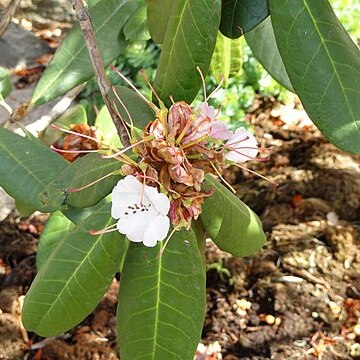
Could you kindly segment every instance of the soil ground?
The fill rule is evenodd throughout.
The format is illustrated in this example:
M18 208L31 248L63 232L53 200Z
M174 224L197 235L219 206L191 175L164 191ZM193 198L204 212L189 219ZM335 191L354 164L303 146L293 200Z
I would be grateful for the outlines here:
M275 104L273 100L257 98L247 120L256 128L256 135L263 147L273 147L270 161L248 163L248 167L275 182L277 186L249 172L236 168L229 169L225 177L237 191L238 196L260 215L267 235L267 244L258 254L239 260L218 250L210 240L207 244L207 309L202 338L203 347L199 347L198 360L273 359L320 359L325 360L352 359L360 356L360 157L349 155L330 145L313 126L288 125L271 115ZM0 359L118 359L115 330L115 315L119 280L115 279L103 300L93 313L74 329L55 338L44 339L26 331L21 325L20 310L23 299L36 273L35 260L38 239L46 220L45 214L22 219L10 214L0 225Z

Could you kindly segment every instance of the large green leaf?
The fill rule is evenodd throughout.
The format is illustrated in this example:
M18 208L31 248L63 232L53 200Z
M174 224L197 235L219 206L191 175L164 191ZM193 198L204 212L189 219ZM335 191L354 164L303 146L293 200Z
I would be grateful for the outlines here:
M360 52L335 15L331 6L327 0L316 1L310 0L270 0L270 11L276 39L284 64L292 84L303 104L305 109L312 120L329 141L343 150L360 154Z
M33 331L42 336L54 336L66 331L80 322L91 312L102 298L118 269L122 255L127 247L127 242L124 237L117 232L108 233L98 236L91 236L88 230L105 228L111 224L110 209L110 202L90 216L83 222L73 228L58 247L54 250L49 258L36 277L25 299L22 315L23 324L29 331Z
M228 38L224 36L219 32L217 41L215 49L211 63L211 70L212 74L217 82L220 82L223 77L224 81L224 85L226 88L229 78L238 76L241 73L243 61L243 53L241 39L237 39L233 40Z
M220 30L224 36L234 39L241 36L245 33L251 30L264 20L269 14L267 0L222 0L222 8Z
M54 250L66 237L74 225L61 211L57 211L52 214L49 218L39 240L39 244L36 256L36 262L38 271L43 267L50 255Z
M187 232L183 230L174 234L161 257L159 257L160 247L147 248L140 244L131 243L126 257L121 280L117 318L117 325L121 356L121 360L134 360L138 359L165 360L178 359L189 360L193 358L200 337L204 319L205 301L205 269L193 230Z
M31 103L37 105L47 102L91 78L94 74L93 68L89 57L87 48L80 28L77 24L66 37L57 51L36 87ZM125 40L119 39L119 33L129 17L137 8L136 2L125 0L100 0L94 7L89 9L90 15L93 21L96 37L105 66L109 65L125 48L127 44Z
M31 139L17 135L6 129L0 128L0 186L4 188L7 193L16 199L25 206L41 211L45 212L53 210L48 208L46 204L42 203L39 197L39 193L44 190L46 186L69 165L66 161L35 138Z
M146 13L147 13L145 4L139 8L135 12L129 19L125 25L123 30L126 40L150 40L150 35L148 31Z
M241 257L249 255L257 251L264 245L265 237L260 220L254 212L238 198L211 176L207 176L206 181L209 187L215 190L214 194L205 200L200 218L205 228L212 239L221 250L226 251L237 257Z
M253 30L245 34L245 38L254 55L257 59L264 67L273 78L290 91L294 92L293 88L287 73L282 59L278 49L271 21L271 17L269 16Z
M124 108L117 98L114 93L110 93L109 98L112 104L114 103L116 107L123 119L125 121L129 124L131 124L131 120L133 121L133 125L138 128L142 129L152 120L156 119L155 112L151 108L147 102L143 99L134 91L122 86L115 86L116 93L121 100L127 111ZM130 120L128 113L130 114L131 118Z
M57 209L61 208L64 204L82 208L88 207L94 205L110 193L117 182L120 178L120 175L113 175L85 189L75 192L69 192L69 190L79 189L103 177L104 176L120 169L121 164L118 160L112 159L103 159L100 154L89 154L72 163L53 180L45 189L41 195L41 201L45 204L52 208Z
M147 22L149 31L152 38L157 44L163 44L166 32L170 17L171 11L175 0L147 0Z
M173 0L173 5L160 57L155 79L155 88L161 98L167 105L171 105L170 96L174 96L175 101L183 100L190 104L197 94L201 85L201 79L196 69L198 65L205 76L207 73L216 41L220 19L221 4L221 0Z

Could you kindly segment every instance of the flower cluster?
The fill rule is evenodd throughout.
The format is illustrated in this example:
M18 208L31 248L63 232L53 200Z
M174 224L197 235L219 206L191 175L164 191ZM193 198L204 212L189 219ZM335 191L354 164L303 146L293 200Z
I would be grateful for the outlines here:
M111 216L118 221L113 227L99 231L92 231L93 235L116 230L126 235L129 240L136 242L142 242L147 246L155 246L157 242L166 239L171 224L175 231L184 228L189 229L193 220L197 219L202 211L202 206L205 198L212 195L213 190L204 188L205 174L211 174L222 177L223 169L230 164L240 164L248 160L255 159L259 151L258 144L254 136L242 127L233 132L229 130L226 124L216 119L216 110L205 101L194 108L183 101L174 102L170 109L156 107L156 114L143 131L132 139L132 143L129 147L119 150L104 147L104 141L96 137L95 129L86 125L72 125L70 130L61 129L68 134L51 147L71 161L88 152L106 152L102 157L118 159L122 163L121 172L124 177L115 187L112 192L112 205ZM69 189L70 192L79 191L95 183L95 182L78 189ZM130 149L133 154L129 155Z
M163 109L158 111L156 119L150 122L132 148L133 153L137 155L138 162L124 164L121 169L125 179L119 181L112 193L113 208L112 215L118 221L117 228L119 232L125 234L130 240L143 243L147 246L154 246L156 242L166 239L171 223L175 229L185 228L190 229L192 219L197 219L201 212L204 199L212 194L212 190L204 190L205 174L221 175L225 167L229 161L239 163L255 158L258 153L257 142L253 135L243 128L231 132L223 122L216 120L216 110L205 102L194 108L182 101L173 104L169 110ZM165 220L168 214L170 221ZM147 195L151 192L152 196Z

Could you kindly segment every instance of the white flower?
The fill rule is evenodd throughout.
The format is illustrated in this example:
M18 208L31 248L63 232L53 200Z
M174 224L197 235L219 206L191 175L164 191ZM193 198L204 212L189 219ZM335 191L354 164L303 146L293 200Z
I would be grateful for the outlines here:
M158 241L164 240L168 233L170 225L170 221L167 215L170 208L170 202L166 195L158 192L156 188L144 185L133 176L129 175L117 183L112 192L112 202L111 215L114 219L118 219L117 228L120 233L125 234L130 241L137 242L143 242L145 246L152 247L156 245Z
M256 158L258 151L258 145L257 141L254 136L243 127L239 127L235 132L229 139L224 146L230 150L225 156L226 159L237 163L242 163L249 160Z

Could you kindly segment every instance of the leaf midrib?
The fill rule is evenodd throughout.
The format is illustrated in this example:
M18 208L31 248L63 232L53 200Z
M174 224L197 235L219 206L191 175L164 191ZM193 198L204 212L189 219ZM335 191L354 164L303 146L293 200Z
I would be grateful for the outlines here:
M103 237L107 234L101 234L90 249L87 254L79 264L76 268L75 270L65 283L59 294L58 294L56 299L45 313L42 318L42 319L38 324L37 328L41 328L41 326L47 317L50 317L50 314L52 310L58 302L62 302L62 295L65 290L68 290L70 294L70 292L68 286L71 282L75 279L78 272L82 267L84 263L90 256L92 252L99 244L103 239ZM106 228L112 221L111 216L106 224ZM67 239L69 236L68 234ZM43 280L42 278L41 281Z
M360 129L355 117L348 99L344 90L345 88L338 73L337 69L333 61L329 50L323 38L319 28L317 24L317 22L312 13L311 10L308 5L307 0L303 0L304 4L305 7L308 13L313 24L320 41L323 46L330 62L333 68L334 72L335 75L341 88L341 91L345 100L347 106L349 110L350 116L351 114L351 119L358 131L360 131Z

